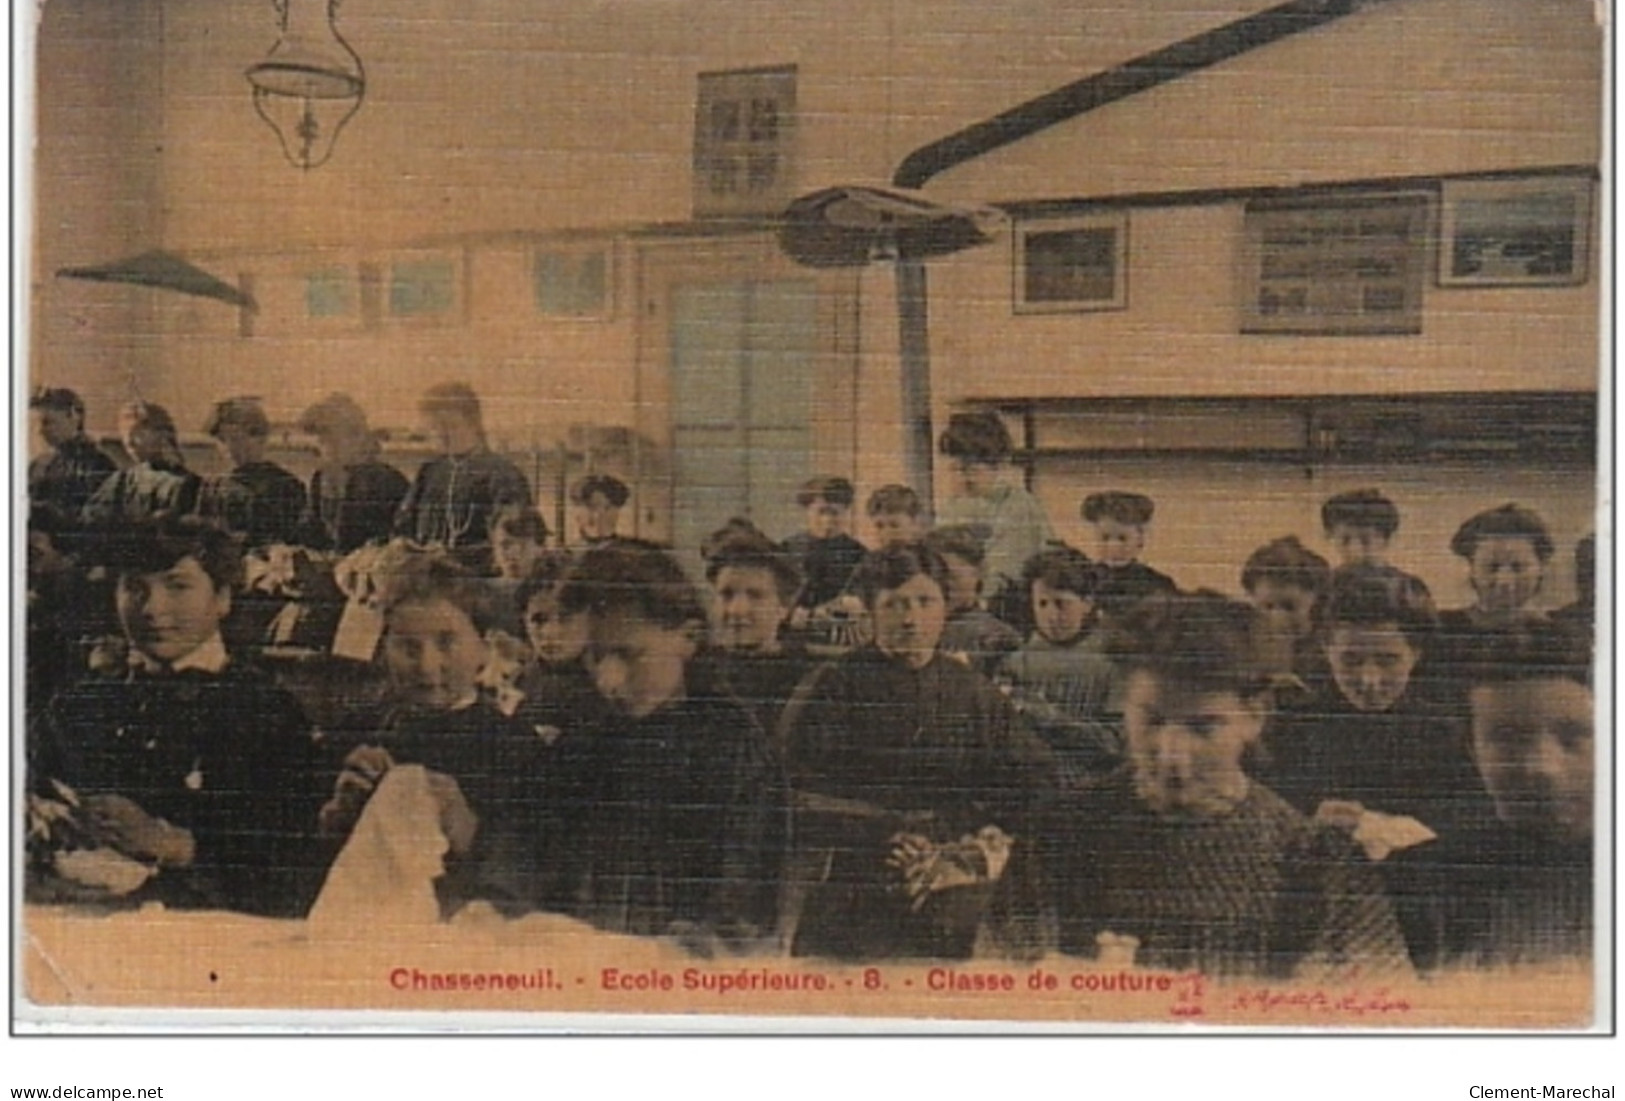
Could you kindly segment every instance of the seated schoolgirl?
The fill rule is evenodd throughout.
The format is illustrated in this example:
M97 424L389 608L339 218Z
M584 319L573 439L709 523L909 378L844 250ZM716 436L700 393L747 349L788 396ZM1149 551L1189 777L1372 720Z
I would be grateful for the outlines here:
M516 641L524 640L527 634L523 622L523 606L517 602L517 592L545 554L549 533L540 513L533 508L509 505L498 509L491 522L491 546L494 575L487 579L495 628Z
M631 488L617 477L603 473L586 475L571 487L569 497L574 510L578 534L586 547L597 546L617 538L620 514L631 498Z
M1121 763L1122 751L1116 669L1104 651L1100 637L1091 629L1095 621L1094 600L1100 570L1076 549L1058 546L1031 558L1024 572L1032 603L1034 632L1022 647L1002 662L997 679L1010 688L1010 699L1027 722L1055 753L1066 787L1078 786Z
M1468 683L1473 759L1493 803L1493 814L1479 827L1406 850L1385 867L1419 969L1588 961L1593 947L1595 775L1595 706L1588 632L1562 623L1536 622L1509 627L1484 635L1463 677Z
M784 638L782 630L795 605L803 577L791 556L758 531L738 529L715 536L707 549L706 576L712 594L712 637L720 670L730 691L755 714L760 729L767 735L776 730L782 710L814 663L798 640Z
M529 509L534 504L528 480L512 461L489 447L479 396L466 382L444 382L426 389L417 407L430 437L440 453L421 465L394 518L393 533L422 545L443 548L480 574L492 575L492 521L505 508Z
M1393 502L1376 488L1362 488L1337 494L1324 501L1321 509L1322 527L1327 540L1335 550L1339 566L1362 565L1387 566L1389 546L1400 526L1400 514Z
M1257 763L1262 777L1302 812L1350 831L1374 859L1481 818L1486 809L1482 785L1469 762L1463 728L1433 707L1419 677L1436 622L1431 596L1420 580L1392 567L1357 565L1336 570L1316 628L1330 674L1307 702L1281 715L1265 734Z
M1270 718L1269 676L1253 654L1251 608L1212 593L1150 597L1128 617L1112 650L1125 679L1123 699L1128 765L1092 798L1070 799L1058 807L1042 853L1045 871L1053 885L1062 952L1091 958L1124 959L1150 969L1199 970L1209 976L1299 977L1356 972L1368 976L1407 967L1400 931L1375 869L1340 832L1309 820L1249 773L1244 758Z
M794 558L805 580L798 597L795 618L804 621L808 614L838 599L846 589L852 574L867 551L848 531L856 491L850 481L842 477L821 476L808 480L796 494L796 503L806 513L805 529L783 540L783 548Z
M317 834L317 813L329 784L310 724L296 701L262 674L233 660L219 633L242 567L239 547L226 532L194 520L161 517L106 534L90 553L114 576L117 617L128 645L128 660L65 688L39 715L29 732L31 896L160 902L173 907L224 909L278 917L302 917L315 897L328 853Z
M591 738L560 743L568 752L552 790L561 793L556 811L566 818L568 893L563 910L609 931L642 935L673 935L699 951L723 942L737 948L756 948L773 933L780 857L773 840L783 836L783 787L768 755L766 739L748 710L725 690L713 664L701 655L708 621L699 594L671 554L650 544L622 539L587 551L558 595L561 615L588 617L587 663L608 713Z
M1539 599L1556 546L1546 522L1534 511L1512 502L1474 515L1462 524L1450 541L1450 551L1466 563L1474 601L1470 606L1445 611L1441 616L1433 663L1434 686L1442 707L1465 719L1467 686L1461 675L1470 665L1484 635L1546 618Z
M899 484L887 484L876 489L866 501L866 510L874 535L874 550L915 543L925 534L929 527L924 505L919 496L911 487Z
M83 506L79 521L87 528L93 529L149 519L162 514L187 515L196 511L202 480L186 467L174 420L166 407L138 400L125 405L119 413L120 436L133 463L109 476Z
M860 568L853 582L874 622L874 642L825 666L806 682L786 712L781 728L796 808L797 851L786 916L792 953L845 959L968 958L984 932L993 937L1019 935L1020 925L1034 926L1040 900L1028 894L1035 809L1053 785L1053 763L1044 746L1024 730L1011 705L984 677L939 650L946 613L944 564L930 548L916 544L873 553Z
M1315 619L1330 583L1331 567L1324 558L1305 547L1296 536L1284 536L1259 547L1248 558L1241 575L1242 586L1255 610L1255 625L1263 657L1277 677L1276 705L1281 707L1284 695L1294 696L1307 690L1309 685L1324 680L1324 659L1314 637Z
M941 556L946 567L948 615L941 645L946 653L961 656L980 672L991 677L1003 659L1021 646L1021 636L1015 628L994 615L985 607L982 597L984 585L986 531L971 525L952 525L934 529L922 539Z
M380 782L397 765L418 765L426 768L450 851L445 874L435 885L444 915L449 916L469 901L480 898L510 912L528 908L536 899L541 852L548 837L543 742L532 730L504 714L478 690L478 677L487 659L488 592L482 578L440 554L427 554L408 560L401 571L387 580L383 597L385 628L382 647L390 683L389 697L381 711L349 719L333 738L344 763L332 796L321 812L322 829L337 840L349 836Z
M1082 518L1093 527L1096 539L1096 559L1101 569L1101 580L1096 596L1096 604L1102 617L1109 622L1124 615L1139 601L1151 595L1178 591L1172 578L1140 561L1156 506L1151 498L1139 493L1123 491L1107 491L1087 495L1080 507Z
M574 559L567 551L545 552L533 565L530 575L518 585L515 600L532 656L517 682L522 698L515 715L549 746L565 735L585 732L593 724L600 700L585 660L589 625L585 615L565 616L558 600Z

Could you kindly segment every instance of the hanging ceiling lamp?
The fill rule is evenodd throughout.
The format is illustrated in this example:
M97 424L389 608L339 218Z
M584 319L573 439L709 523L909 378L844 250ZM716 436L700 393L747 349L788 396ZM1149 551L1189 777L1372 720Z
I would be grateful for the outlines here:
M248 68L244 74L252 86L255 111L276 131L285 156L296 167L307 170L324 164L331 156L338 134L360 108L365 89L365 73L360 58L338 32L335 19L340 0L273 0L281 36L264 59Z

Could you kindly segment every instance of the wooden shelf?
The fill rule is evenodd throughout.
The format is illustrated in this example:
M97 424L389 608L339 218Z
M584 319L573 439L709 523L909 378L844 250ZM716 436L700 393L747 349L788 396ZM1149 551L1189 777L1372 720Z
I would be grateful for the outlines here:
M1376 462L1425 463L1517 462L1567 466L1597 463L1598 396L1590 391L1498 391L1474 393L1260 397L1157 397L982 399L965 405L998 412L1019 422L1017 461L1030 469L1048 461L1141 459L1315 465L1343 465ZM1262 446L1247 446L1248 421L1255 422ZM1092 418L1098 426L1099 447L1090 444Z
M1012 457L1019 463L1061 459L1100 460L1127 459L1177 459L1207 461L1259 462L1290 464L1303 464L1316 461L1316 455L1306 450L1269 449L1195 448L1086 448L1057 447L1017 450Z

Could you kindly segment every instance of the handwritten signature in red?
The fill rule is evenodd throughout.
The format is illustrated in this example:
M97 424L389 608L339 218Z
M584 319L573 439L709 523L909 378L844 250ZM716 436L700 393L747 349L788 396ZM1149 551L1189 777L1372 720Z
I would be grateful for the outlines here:
M1408 1013L1413 1006L1403 997L1391 994L1387 988L1381 987L1366 991L1356 988L1338 991L1316 988L1285 989L1269 987L1259 987L1237 992L1229 1005L1232 1010L1265 1013L1294 1010L1360 1017L1371 1015L1398 1015Z

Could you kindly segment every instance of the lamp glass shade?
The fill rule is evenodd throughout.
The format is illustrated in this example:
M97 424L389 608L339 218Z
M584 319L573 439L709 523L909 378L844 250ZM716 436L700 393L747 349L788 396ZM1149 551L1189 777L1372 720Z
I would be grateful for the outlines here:
M255 111L276 132L286 160L303 170L317 167L329 160L339 133L359 108L365 92L365 72L359 57L339 33L334 20L338 0L283 0L277 5L282 35L264 59L246 68L244 76L252 86Z

